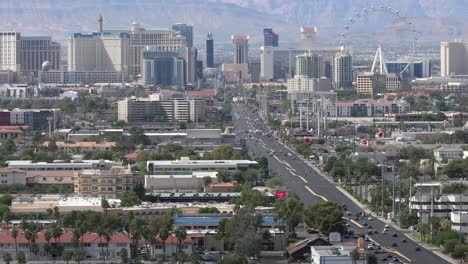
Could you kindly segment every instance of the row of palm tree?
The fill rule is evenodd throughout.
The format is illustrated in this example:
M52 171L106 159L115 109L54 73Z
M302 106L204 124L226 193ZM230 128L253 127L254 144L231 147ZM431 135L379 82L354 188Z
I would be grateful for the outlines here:
M57 207L47 210L50 219L56 221L46 227L36 223L23 220L19 226L11 228L11 235L15 242L15 250L18 254L18 247L17 238L21 232L28 242L29 256L28 258L33 260L37 259L40 249L36 241L41 231L46 242L43 248L45 256L56 258L61 258L68 263L68 261L73 260L79 263L85 258L84 249L84 242L85 234L89 231L96 232L101 246L101 254L104 264L109 256L109 244L114 232L126 231L132 241L130 254L126 253L124 258L128 258L127 254L134 259L137 255L140 241L144 240L145 245L154 245L157 237L162 243L165 261L166 249L166 242L172 234L177 238L177 255L181 250L182 244L187 236L186 230L182 227L176 228L172 233L172 216L164 220L158 225L145 225L141 219L133 216L129 222L124 222L118 225L110 224L105 220L96 227L95 223L88 221L86 214L82 214L77 212L73 212L63 218ZM60 240L64 232L64 227L71 227L72 231L72 243L74 247L74 251L66 251ZM153 258L148 249L145 253L146 259Z

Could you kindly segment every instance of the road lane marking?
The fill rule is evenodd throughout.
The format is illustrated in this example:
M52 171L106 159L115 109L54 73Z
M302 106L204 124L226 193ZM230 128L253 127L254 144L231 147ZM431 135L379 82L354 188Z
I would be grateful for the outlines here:
M388 252L392 253L401 257L402 259L403 257L406 261L411 262L411 259L410 259L397 250L393 248L386 246L382 247Z
M309 186L305 186L305 187L309 192L315 196L319 197L320 198L325 201L328 201L328 199L323 196L320 195L314 192Z
M359 227L359 228L363 228L365 227L358 222L353 219L350 218L349 220L355 225Z

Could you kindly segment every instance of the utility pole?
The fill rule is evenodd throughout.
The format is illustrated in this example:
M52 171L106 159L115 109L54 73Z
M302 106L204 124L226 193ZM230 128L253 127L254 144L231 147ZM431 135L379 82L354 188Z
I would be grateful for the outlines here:
M409 200L408 202L409 212L411 216L412 210L410 204L410 203L412 196L412 175L410 175L409 180Z
M392 218L395 219L395 177L394 162L392 165Z
M308 132L309 130L309 99L305 99L307 100L306 103L306 128ZM309 95L310 97L310 94Z
M384 187L384 169L385 165L386 164L382 163L381 172L382 176L381 174L382 181L381 192L381 205L382 217L384 217Z
M402 200L401 193L401 182L402 178L403 177L399 176L398 186L399 190L398 195L399 200L398 203L398 215L399 223L399 227L401 227L401 198Z

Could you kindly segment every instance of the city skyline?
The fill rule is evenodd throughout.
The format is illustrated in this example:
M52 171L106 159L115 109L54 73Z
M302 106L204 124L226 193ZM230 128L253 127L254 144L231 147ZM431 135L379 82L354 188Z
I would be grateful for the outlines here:
M6 1L3 5L4 9L0 11L0 16L4 21L2 31L8 31L12 30L27 33L32 32L44 35L51 35L61 43L65 43L68 33L73 32L86 32L97 31L95 19L101 12L105 20L104 29L110 29L121 28L135 21L141 23L142 27L169 27L177 23L186 23L194 26L194 46L202 47L207 32L213 32L219 45L228 44L230 35L237 34L247 34L252 36L251 44L259 44L263 42L263 36L262 32L264 28L272 28L279 35L284 37L282 43L288 44L288 39L296 39L297 33L294 29L301 26L317 26L321 37L320 41L338 44L340 32L346 23L346 19L356 12L373 4L377 6L383 3L362 1L340 1L341 5L336 1L329 1L321 6L315 2L308 3L297 1L286 9L284 1L264 1L269 8L262 7L258 1L252 1L245 5L240 1L229 4L224 1L199 1L195 2L180 0L175 3L170 3L166 0L160 0L150 3L133 0L105 5L103 1L93 1L93 6L86 1L77 6L72 4L73 12L65 6L65 1L54 1L54 10L51 2L46 1L39 7L29 1L22 1L15 10ZM467 1L452 2L445 5L448 11L446 15L436 11L427 3L411 0L386 5L395 8L399 8L401 13L414 21L415 25L421 36L420 41L422 45L436 46L439 40L451 40L468 36L463 23L460 19L460 6ZM370 17L354 30L359 31L378 32L378 27L372 25L384 25L387 30L393 31L398 30L398 24L387 17L377 17ZM197 12L187 13L182 10L177 11L177 16L171 16L180 3ZM32 14L36 17L42 17L41 27L24 14ZM121 13L122 8L133 10L130 14ZM148 17L145 12L151 12L156 14ZM164 3L163 8L157 9L158 4ZM331 14L339 19L329 20ZM276 2L277 9L272 8ZM17 13L20 8L23 12Z

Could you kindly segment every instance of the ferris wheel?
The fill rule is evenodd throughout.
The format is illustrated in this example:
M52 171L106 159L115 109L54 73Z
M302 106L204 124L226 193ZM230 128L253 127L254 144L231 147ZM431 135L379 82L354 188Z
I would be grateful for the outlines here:
M341 34L341 40L340 42L341 46L346 47L347 41L349 37L349 33L352 26L364 18L371 14L378 13L383 13L387 14L391 16L395 19L403 23L406 29L409 33L410 39L410 47L408 51L409 60L405 67L400 72L401 76L410 66L413 63L416 45L417 37L416 35L417 33L412 22L405 16L400 14L400 11L392 9L391 7L381 6L371 6L368 8L363 8L361 12L356 12L351 18L347 19L348 24L344 25L344 30ZM382 51L380 45L379 45L373 65L376 63L376 59L379 53L381 59L382 57ZM380 60L381 66L382 67L383 60Z

